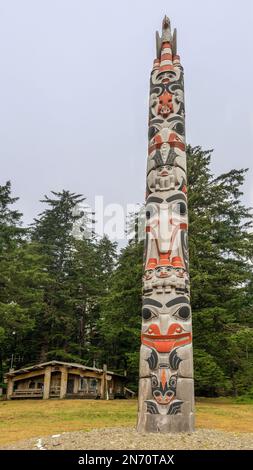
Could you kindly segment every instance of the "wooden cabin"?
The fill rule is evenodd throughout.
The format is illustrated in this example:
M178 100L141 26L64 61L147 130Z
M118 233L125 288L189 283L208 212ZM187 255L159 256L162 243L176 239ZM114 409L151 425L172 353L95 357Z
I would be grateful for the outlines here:
M5 381L7 384L7 399L42 398L40 399L59 398L84 398L103 399L126 398L135 393L125 387L127 377L107 370L106 364L103 369L88 367L80 364L57 361L50 361L43 363L37 364L17 370L11 369L5 376Z

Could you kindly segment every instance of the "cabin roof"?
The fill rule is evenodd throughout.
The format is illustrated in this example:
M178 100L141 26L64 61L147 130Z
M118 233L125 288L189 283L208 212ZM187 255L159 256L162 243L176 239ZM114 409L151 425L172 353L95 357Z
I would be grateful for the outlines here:
M89 367L82 364L76 363L63 362L61 361L53 360L47 362L35 364L31 366L21 368L16 370L14 369L5 374L6 377L9 377L17 375L35 370L43 369L47 366L50 365L54 366L55 365L65 366L70 369L73 368L78 368L82 370L87 370L94 371L100 374L104 373L103 369L101 369L93 367ZM126 376L107 370L107 374L108 374L120 377L126 379Z

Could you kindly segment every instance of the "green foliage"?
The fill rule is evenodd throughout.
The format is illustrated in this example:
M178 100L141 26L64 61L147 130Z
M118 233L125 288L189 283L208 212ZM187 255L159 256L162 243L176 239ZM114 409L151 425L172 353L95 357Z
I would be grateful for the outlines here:
M245 394L237 397L236 400L237 403L253 404L253 388L250 388Z
M5 185L1 186L0 184L0 256L2 260L3 253L16 246L14 245L21 240L24 233L24 229L20 227L22 214L17 210L12 208L12 205L16 203L19 198L13 198L11 195L11 184L8 180Z
M240 188L244 181L246 170L233 170L216 178L211 173L209 168L211 155L210 151L204 152L199 146L193 149L189 146L188 151L189 241L191 292L195 357L195 385L197 394L219 394L223 388L225 393L229 391L236 395L252 384L252 360L253 356L252 339L253 326L251 313L253 304L252 287L252 257L253 253L252 234L250 230L252 226L252 213L239 201L242 194ZM247 347L247 356L241 357L242 352ZM210 381L208 386L206 380L210 373ZM206 370L204 370L204 357L206 357Z
M224 393L227 389L228 385L223 371L219 366L216 361L214 357L209 354L202 349L194 348L194 355L195 377L195 382L198 388L198 393L201 395L211 396L220 395Z
M0 297L0 375L4 369L10 366L11 356L15 354L18 359L16 363L23 363L25 359L27 344L25 341L26 335L32 331L34 327L34 316L40 307L42 296L41 284L42 278L45 274L41 271L38 256L34 255L32 244L29 244L26 238L28 232L21 227L21 214L13 208L18 198L11 198L11 186L9 181L4 186L0 186Z
M84 237L74 238L73 233L76 221L79 225L82 214L76 212L76 206L84 201L83 195L77 195L68 191L63 191L59 193L52 192L53 198L46 197L43 201L47 206L40 216L36 219L32 233L32 239L36 241L40 253L45 257L45 269L50 277L50 284L46 287L44 292L45 308L37 323L36 328L38 354L41 360L57 359L62 360L82 360L91 365L96 355L96 341L98 333L96 325L100 314L99 300L108 287L107 280L114 267L114 260L116 253L116 246L105 237L98 241L94 239L87 241Z
M101 309L101 319L99 324L99 328L101 335L99 346L100 350L105 361L113 368L122 372L126 369L133 387L137 385L138 356L140 345L141 311L141 286L142 270L143 244L132 241L121 251L116 268L111 277L110 287L102 302Z

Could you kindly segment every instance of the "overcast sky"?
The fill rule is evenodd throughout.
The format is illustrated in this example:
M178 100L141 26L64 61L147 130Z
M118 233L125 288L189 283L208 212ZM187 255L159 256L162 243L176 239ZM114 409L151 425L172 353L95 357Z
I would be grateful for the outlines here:
M251 167L245 187L245 203L253 205L253 173L252 169L253 129L253 57L252 44L253 0L173 0L0 0L0 185L11 179L15 195L21 198L19 205L25 215L25 222L29 223L41 207L37 201L48 191L67 189L85 194L92 206L95 195L104 195L106 203L116 202L121 204L143 202L144 196L147 149L147 128L149 76L155 54L155 30L161 27L162 17L166 14L171 18L172 26L178 28L178 49L185 71L186 117L187 143L215 149L212 167L216 174L234 168Z

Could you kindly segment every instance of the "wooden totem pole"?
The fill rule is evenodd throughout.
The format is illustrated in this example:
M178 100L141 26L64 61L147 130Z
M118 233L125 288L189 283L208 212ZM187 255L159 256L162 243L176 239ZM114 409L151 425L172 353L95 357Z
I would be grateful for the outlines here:
M149 114L149 146L147 170L146 237L144 260L142 325L140 361L138 432L192 432L194 428L194 395L191 316L188 265L188 251L187 230L188 226L186 174L184 90L183 71L177 51L176 40L176 30L171 34L170 21L166 16L163 21L161 38L157 32L156 40L157 54L151 74Z

